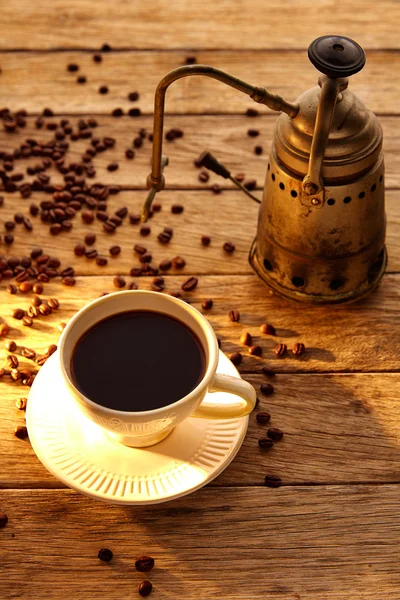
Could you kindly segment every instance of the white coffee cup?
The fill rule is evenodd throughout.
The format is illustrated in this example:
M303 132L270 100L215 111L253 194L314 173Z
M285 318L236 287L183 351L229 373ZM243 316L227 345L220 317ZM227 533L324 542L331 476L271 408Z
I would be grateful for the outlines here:
M180 423L190 416L194 417L218 419L227 419L245 416L253 410L256 400L256 393L252 386L238 377L228 376L217 372L219 354L217 338L207 319L197 310L183 301L162 293L136 290L113 293L94 300L77 312L73 318L69 321L60 338L58 356L63 378L79 408L88 418L102 427L110 435L123 444L134 447L143 447L155 444L162 440ZM136 310L144 310L166 314L184 323L199 339L205 354L205 372L201 381L189 394L173 403L153 410L132 412L117 410L105 407L86 397L75 385L71 373L71 360L73 351L81 336L97 323L108 317L119 313ZM231 402L221 403L212 399L212 394L203 402L207 392L222 391L234 394ZM132 394L134 394L134 384L132 384Z

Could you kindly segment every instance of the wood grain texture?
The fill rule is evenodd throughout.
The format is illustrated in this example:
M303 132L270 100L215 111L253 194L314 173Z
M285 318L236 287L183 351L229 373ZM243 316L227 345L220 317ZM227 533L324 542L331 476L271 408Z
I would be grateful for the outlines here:
M42 193L36 193L28 200L21 199L18 194L4 194L4 203L0 210L0 228L6 221L13 220L15 212L21 212L31 218L34 227L32 232L26 232L22 225L17 225L14 244L9 247L1 244L0 252L8 256L28 256L34 246L41 246L45 253L59 258L64 266L73 265L78 275L129 274L132 267L139 265L138 256L132 249L136 243L144 245L153 256L152 264L157 267L161 260L183 255L186 261L185 274L247 274L252 273L248 260L249 249L257 230L258 205L250 201L239 191L225 191L217 197L209 191L184 191L166 190L158 196L163 209L150 220L151 234L145 238L140 235L140 225L131 225L127 218L115 234L111 235L105 233L101 222L96 219L90 226L83 223L80 214L75 217L72 230L56 236L49 235L49 225L41 222L40 217L32 218L29 213L30 201L37 203L48 197ZM389 255L388 272L400 272L400 192L396 190L386 192L387 225L387 246ZM145 195L145 191L125 191L115 196L109 196L108 211L110 215L125 205L131 213L139 214ZM88 232L96 233L96 241L93 248L109 259L108 265L99 267L94 260L76 257L73 251L76 244L83 241ZM157 236L167 226L174 228L174 235L166 247L158 241ZM117 259L109 256L109 247L117 243L123 248ZM227 241L232 241L236 248L232 255L227 255L222 246ZM171 207L176 202L186 207L181 215L172 214ZM211 244L207 247L202 246L200 238L204 234L211 236ZM168 272L180 273L176 268Z
M116 1L111 4L92 0L59 0L55 3L48 0L40 0L33 4L27 0L19 0L3 7L4 32L0 47L5 49L100 48L105 41L115 48L165 48L252 49L279 48L306 48L315 37L325 34L340 33L354 38L365 48L400 48L397 25L400 17L400 9L397 0L383 0L379 5L379 19L377 15L376 3L371 0L352 0L338 3L333 0L324 0L317 5L310 0L280 2L273 0L266 2L255 0L244 0L196 3L188 3L184 0L176 0L166 3L161 0L155 0L151 3Z
M193 165L193 161L205 150L211 151L233 174L244 173L248 179L256 179L258 188L263 188L271 143L276 121L276 115L267 115L254 119L243 116L185 116L167 116L165 123L165 131L174 128L180 128L184 133L183 137L173 142L164 142L163 153L168 155L170 162L165 171L166 188L200 189L206 186L198 181L199 170ZM97 137L110 136L116 139L115 147L98 154L93 161L97 174L97 179L105 183L117 183L124 187L146 189L146 178L150 171L152 144L146 139L143 145L136 153L134 160L125 159L125 150L132 147L132 140L138 136L139 130L143 128L149 133L153 130L153 119L149 116L136 118L122 117L99 117L100 126L95 129L93 135ZM394 117L380 117L384 138L385 166L385 185L390 188L400 188L400 162L398 148L398 119ZM12 134L0 130L0 150L7 152L12 151L28 138L45 141L53 138L54 132L34 129L34 119L28 119L27 127L19 132ZM90 140L71 141L67 156L67 163L81 160L81 156L90 145ZM37 156L26 159L17 159L13 173L25 172L26 165L39 163ZM208 184L217 183L222 187L238 189L232 183L212 173ZM119 162L119 169L110 173L106 167L113 161ZM255 128L259 130L259 136L255 138L247 136L248 128ZM254 153L255 145L262 145L263 154L257 157ZM62 181L62 176L57 173L52 179L56 183ZM61 117L45 119L49 122L59 122ZM79 119L72 118L71 123L75 127ZM28 175L26 181L31 179Z
M103 53L101 64L94 62L92 52L4 52L0 54L2 94L2 105L17 109L24 108L30 113L39 113L48 105L57 113L84 113L109 114L117 106L127 109L138 106L144 114L153 114L155 88L161 78L169 71L185 64L187 53L183 51L138 51ZM256 52L247 50L225 51L199 51L195 53L198 64L207 64L217 67L258 86L263 86L293 102L304 90L317 85L318 73L308 60L305 50L261 50ZM268 108L255 103L246 96L229 87L206 77L191 77L176 82L167 90L166 113L197 114L243 114L247 108L258 108L261 113L270 112ZM367 56L367 64L363 71L351 78L350 87L374 113L399 114L398 96L400 92L398 80L388 77L388 71L398 72L400 68L400 55L394 51L370 51ZM138 103L128 102L128 93L139 90L140 96ZM67 64L78 64L79 73L67 72ZM86 85L79 85L76 80L78 75L84 75L87 79ZM101 85L108 85L109 93L101 96L98 91Z
M241 486L262 485L266 474L279 475L285 485L340 483L400 483L400 426L398 416L398 398L400 390L400 374L281 374L269 379L258 373L243 373L244 378L254 385L261 402L250 418L249 428L242 447L231 465L209 485L216 486ZM17 439L13 434L14 427L24 423L24 414L15 407L15 400L26 395L27 389L15 384L1 383L0 388L3 400L0 406L0 449L2 457L2 469L0 477L0 488L57 488L65 486L50 474L39 461L28 441ZM284 433L284 438L269 451L259 450L258 439L265 436L268 427L279 427ZM273 382L275 393L267 398L259 392L260 384L266 381ZM256 413L267 410L271 415L270 425L259 425L256 420Z
M397 553L400 528L398 509L398 486L349 486L282 488L278 489L250 488L203 489L188 497L162 505L133 508L107 506L69 491L5 491L0 494L1 507L9 516L9 523L0 533L3 551L2 566L7 575L0 582L2 599L50 597L55 600L71 596L84 600L95 600L101 595L112 600L135 597L138 584L144 579L150 579L155 587L151 597L165 599L180 597L197 600L205 598L295 600L304 599L375 600L378 592L386 600L397 600L400 581ZM133 564L139 555L149 555L155 558L155 568L149 573L137 573ZM109 564L100 562L97 556L99 548L111 548L115 556Z

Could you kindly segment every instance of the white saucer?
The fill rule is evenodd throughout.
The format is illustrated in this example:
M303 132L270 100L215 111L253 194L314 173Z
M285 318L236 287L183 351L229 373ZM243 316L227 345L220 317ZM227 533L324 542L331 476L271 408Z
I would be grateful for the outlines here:
M167 438L158 444L148 448L131 448L124 446L108 437L103 430L80 413L67 389L63 385L56 354L50 357L37 376L29 394L26 417L31 445L42 463L54 476L70 487L80 492L107 502L129 505L158 503L180 497L200 488L220 474L234 458L241 445L247 430L248 417L225 420L214 420L190 418L175 428ZM238 376L237 370L228 358L220 351L219 357L218 372ZM227 401L230 395L218 391L219 400Z

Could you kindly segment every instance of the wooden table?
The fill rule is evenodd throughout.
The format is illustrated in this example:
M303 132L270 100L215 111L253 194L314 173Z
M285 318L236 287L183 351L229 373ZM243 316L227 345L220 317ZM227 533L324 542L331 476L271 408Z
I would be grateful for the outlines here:
M27 387L3 379L0 384L1 512L8 514L9 522L1 531L0 598L109 599L135 598L141 578L133 563L140 554L155 556L156 566L150 574L154 598L304 599L400 599L399 533L400 467L399 349L400 337L400 219L399 132L400 4L395 0L262 2L255 0L189 3L183 0L140 2L85 0L19 0L2 6L1 67L1 104L15 110L25 108L29 114L26 127L13 135L0 131L0 150L11 151L27 138L50 139L55 132L34 129L35 118L48 106L57 115L46 122L95 116L99 123L94 135L116 137L116 147L95 157L96 182L121 184L122 192L109 198L109 213L125 205L134 214L144 201L151 146L147 140L131 162L123 156L141 128L151 129L154 88L161 77L194 53L199 63L210 63L292 100L317 82L317 73L307 60L306 48L315 36L335 32L355 38L367 51L367 67L351 80L351 87L381 119L385 142L389 265L380 287L367 299L354 305L322 308L298 306L273 295L252 272L246 258L256 228L257 206L228 184L218 197L208 189L214 183L226 183L212 176L207 184L200 184L193 160L207 147L235 173L244 172L262 187L276 115L264 108L256 120L244 116L252 101L221 84L200 78L178 82L168 91L166 129L181 127L184 137L165 146L170 158L166 189L159 198L163 208L150 222L152 234L144 243L154 255L153 263L181 254L188 262L183 272L171 269L166 276L166 292L176 290L189 275L199 276L199 287L189 296L195 307L210 296L215 306L207 315L227 353L240 349L239 334L248 330L263 347L263 358L245 357L240 372L258 388L264 380L259 368L265 363L277 371L274 396L260 398L259 409L271 412L271 424L284 430L284 439L269 452L260 451L257 441L265 431L251 414L248 433L237 457L224 473L202 490L179 500L151 507L124 508L105 505L67 489L44 469L27 441L14 437L14 427L23 423L23 414L14 407L16 399L27 395ZM44 298L58 297L61 309L27 329L8 316L12 308L29 306L27 296L6 294L7 281L1 282L1 314L12 328L8 339L41 351L60 336L57 327L88 301L113 288L113 275L122 274L131 283L130 268L138 263L131 249L141 239L137 227L125 222L114 236L104 235L100 221L86 227L78 214L70 231L51 238L47 226L36 216L32 233L17 225L14 246L0 248L7 255L26 256L35 245L76 269L76 287L64 287L58 277L45 285ZM122 245L122 253L103 267L74 256L73 249L89 230L97 234L96 248L105 255L113 242ZM35 191L28 201L16 194L3 193L2 222L52 196ZM301 340L308 350L302 358L276 359L272 350L276 340L291 344ZM68 161L78 161L89 140L71 143ZM111 117L112 109L140 107L141 117ZM259 325L267 320L277 327L277 340L259 335ZM176 231L168 247L158 244L157 234L167 225ZM109 566L96 558L101 547L111 547L115 556ZM283 485L278 490L263 486L266 474L281 476ZM102 63L94 63L92 56L106 42L114 51L102 53ZM39 161L33 158L16 162L14 174ZM231 323L227 314L232 308L241 311L240 323ZM182 203L186 209L180 216L170 213L172 203ZM230 256L221 247L228 239L237 246ZM245 135L250 126L260 129L256 141ZM205 249L199 241L202 234L211 235L211 245ZM151 288L151 277L137 279L141 289ZM106 167L113 159L119 162L119 170L110 173ZM130 104L127 95L139 90L140 101ZM78 74L66 71L70 62L80 65ZM51 168L52 182L60 183L63 177ZM260 157L252 152L257 142L265 149ZM97 93L101 84L110 87L107 96ZM4 338L1 344L2 365L7 355ZM75 82L78 75L87 76L86 85Z

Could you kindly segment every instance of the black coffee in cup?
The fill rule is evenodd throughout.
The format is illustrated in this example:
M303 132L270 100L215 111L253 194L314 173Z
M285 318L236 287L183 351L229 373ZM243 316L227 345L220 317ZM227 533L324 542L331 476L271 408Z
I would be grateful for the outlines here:
M160 408L173 403L190 393L203 378L205 371L205 356L203 348L197 336L183 323L163 313L139 310L119 313L97 323L84 333L77 343L73 351L71 361L71 373L73 381L78 390L94 402L105 407L122 411L146 411Z

